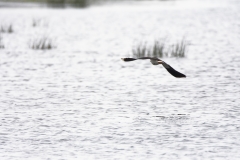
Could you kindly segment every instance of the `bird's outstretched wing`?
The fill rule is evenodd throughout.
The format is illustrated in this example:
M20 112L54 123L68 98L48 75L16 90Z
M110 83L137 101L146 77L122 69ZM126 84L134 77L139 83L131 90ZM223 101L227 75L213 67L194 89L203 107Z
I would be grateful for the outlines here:
M152 60L156 60L161 61L161 60L155 57L141 57L139 58L120 58L124 61L127 62L136 60L140 59L141 60L149 59Z
M158 64L162 64L167 71L173 76L177 78L186 78L186 75L183 74L177 71L169 65L163 61L155 57L142 57L138 58L121 58L122 60L126 62L133 61L140 59L144 60L145 59L150 59L151 62L152 64L157 65L153 63L155 62L153 62L151 61L155 61L159 63Z
M173 76L177 78L186 78L186 75L183 74L177 71L169 65L166 63L162 61L163 63L162 64L167 71Z
M132 58L120 58L124 61L127 62L136 60L138 59Z

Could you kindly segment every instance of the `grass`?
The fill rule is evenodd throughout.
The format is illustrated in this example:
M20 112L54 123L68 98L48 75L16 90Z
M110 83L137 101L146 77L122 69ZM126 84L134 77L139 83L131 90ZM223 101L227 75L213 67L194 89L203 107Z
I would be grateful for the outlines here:
M51 38L45 37L41 37L43 38L38 38L33 40L29 43L29 47L32 49L37 50L50 50L54 48L56 48L56 46Z
M147 43L139 43L136 47L132 49L133 56L137 58L138 57L148 57L146 56L153 57L162 57L166 54L164 50L165 46L165 43L162 42L158 40L155 40L153 45L147 45Z
M165 43L157 40L155 40L153 45L149 52L149 56L158 57L163 57L167 54L166 53L164 50L166 46Z
M185 57L186 55L187 47L187 43L185 39L182 39L182 41L172 46L171 51L171 52L170 56L173 57Z
M13 28L12 24L8 25L1 25L0 28L0 49L4 49L5 47L2 41L2 39L3 39L1 34L4 33L13 33Z
M1 31L0 33L0 49L4 49L5 47L3 43L2 44L2 40Z
M26 2L41 3L45 4L50 7L55 7L53 8L58 7L56 8L61 7L59 8L71 6L74 7L88 7L90 3L94 2L98 2L98 0L6 0L9 2Z
M40 25L40 21L42 20L39 19L32 19L32 26L35 27Z
M168 46L167 46L165 41L163 40L156 40L152 43L154 44L147 45L147 43L140 43L132 49L132 51L133 57L137 57L135 58L142 57L160 57L158 58L165 57L176 57L181 58L186 56L187 46L186 40L184 39L181 40L181 41L176 44L175 44Z
M135 48L132 49L133 56L136 57L142 57L148 55L148 51L146 43L143 44L142 43L138 44Z
M47 27L48 25L48 21L45 20L47 19L39 18L33 18L32 21L32 27L35 27L33 28L42 26L44 27Z
M13 33L13 28L12 24L8 25L4 25L6 26L1 25L0 32L3 33Z

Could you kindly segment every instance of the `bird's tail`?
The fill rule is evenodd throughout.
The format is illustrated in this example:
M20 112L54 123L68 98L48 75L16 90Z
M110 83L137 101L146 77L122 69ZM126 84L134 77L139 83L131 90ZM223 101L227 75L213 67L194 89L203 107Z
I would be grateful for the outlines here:
M132 58L120 58L124 61L127 62L136 60L138 59Z

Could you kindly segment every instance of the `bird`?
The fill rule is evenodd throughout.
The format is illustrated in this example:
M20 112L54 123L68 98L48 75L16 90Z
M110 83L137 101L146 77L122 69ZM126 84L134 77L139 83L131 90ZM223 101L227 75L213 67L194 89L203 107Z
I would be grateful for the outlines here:
M144 60L149 59L150 61L153 65L157 65L162 64L165 69L173 76L177 78L186 78L186 75L183 74L177 71L168 64L162 60L156 57L141 57L139 58L121 58L124 62L128 62L138 60Z

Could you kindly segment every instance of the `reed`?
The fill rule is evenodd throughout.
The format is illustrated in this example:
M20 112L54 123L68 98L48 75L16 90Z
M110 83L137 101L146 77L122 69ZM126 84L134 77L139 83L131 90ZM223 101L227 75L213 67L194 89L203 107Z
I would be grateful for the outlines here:
M165 42L159 40L155 40L153 43L153 44L148 45L147 43L140 43L135 46L132 50L133 56L137 58L140 57L148 57L146 56L153 57L164 57L166 54L165 49L166 47Z
M180 42L174 45L172 45L170 55L168 56L173 57L180 57L178 58L184 57L186 56L187 48L187 43L185 39L182 39Z
M149 56L154 57L164 57L167 53L165 51L166 46L165 42L163 42L159 40L155 40L154 43L151 48L149 52Z
M56 48L56 46L52 39L47 37L43 37L41 38L37 38L33 40L29 43L29 47L32 49L37 50L50 50L54 48Z
M181 40L181 41L175 44L168 46L164 40L156 40L151 44L147 45L147 43L140 43L133 47L132 49L132 53L133 57L139 58L140 57L160 57L158 58L165 57L176 57L181 58L186 56L187 46L186 40L184 39Z
M35 27L40 25L40 21L42 20L38 19L34 18L33 20L32 18L32 26Z
M134 48L132 50L133 56L137 58L140 57L148 56L149 53L147 52L149 52L147 47L146 43L143 44L141 43L139 44Z
M0 33L0 49L4 49L5 47L3 43L2 44L2 40L1 31Z
M8 25L1 25L0 32L3 33L13 33L13 28L12 24Z

